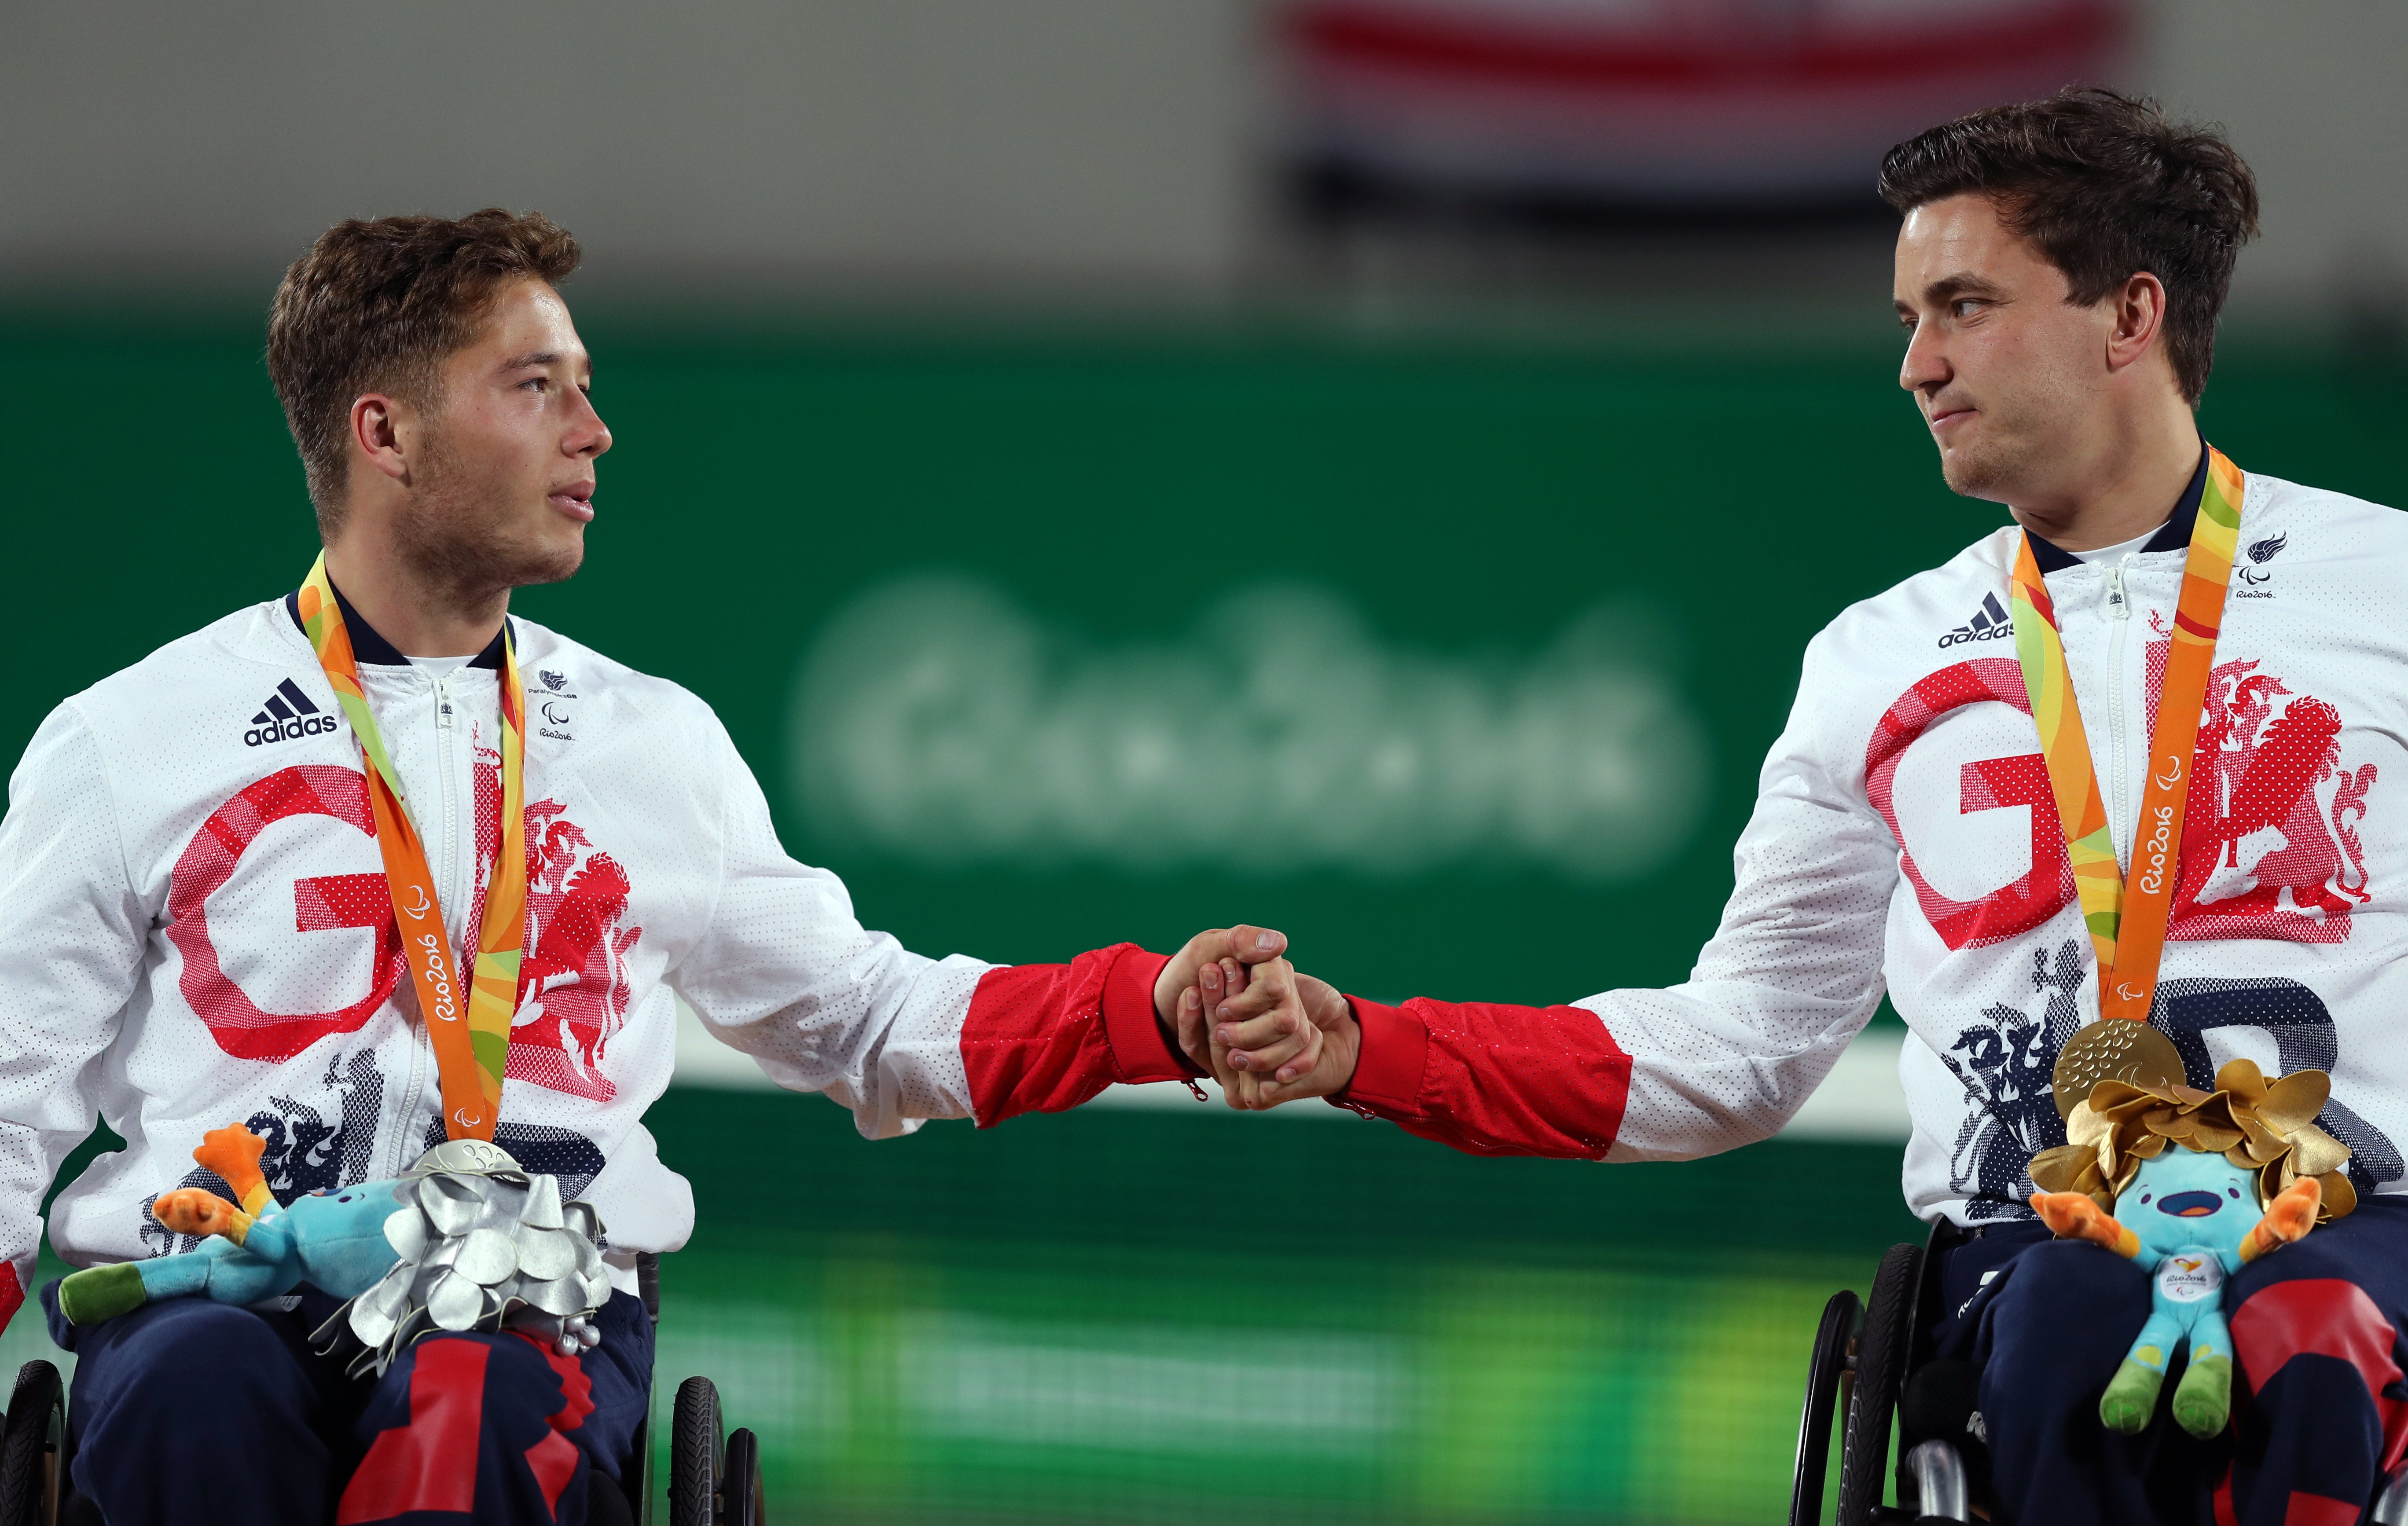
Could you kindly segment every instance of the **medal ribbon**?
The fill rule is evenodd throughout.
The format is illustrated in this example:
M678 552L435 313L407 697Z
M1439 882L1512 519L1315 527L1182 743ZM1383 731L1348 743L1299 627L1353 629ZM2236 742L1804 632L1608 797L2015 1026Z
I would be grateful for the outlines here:
M491 1139L497 1116L522 959L527 887L523 835L524 693L506 620L500 677L501 780L500 842L488 884L471 975L466 984L451 946L428 857L360 681L351 639L321 555L298 593L303 626L363 750L376 831L405 954L437 1062L448 1137Z
M2027 534L2022 539L2012 578L2011 607L2016 647L2084 915L2097 954L2102 1016L2148 1020L2171 909L2198 734L2237 543L2245 477L2223 453L2210 449L2206 484L2194 523L2158 705L2128 880L2120 872L2053 607Z

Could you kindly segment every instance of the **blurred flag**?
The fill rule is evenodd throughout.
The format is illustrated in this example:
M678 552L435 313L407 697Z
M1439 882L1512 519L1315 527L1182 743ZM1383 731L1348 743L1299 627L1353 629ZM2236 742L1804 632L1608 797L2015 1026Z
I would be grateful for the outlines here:
M1969 110L2047 93L2069 82L2100 78L2127 26L2129 0L1288 0L1283 32L1297 112L1293 169L1307 204L1326 213L1397 211L1584 221L1620 217L1690 219L1870 209L1878 159L1897 140Z

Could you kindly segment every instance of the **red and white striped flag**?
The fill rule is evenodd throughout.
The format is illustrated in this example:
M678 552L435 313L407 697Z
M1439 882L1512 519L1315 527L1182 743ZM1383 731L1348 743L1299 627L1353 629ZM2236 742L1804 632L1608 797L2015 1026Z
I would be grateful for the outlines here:
M1976 108L2045 94L2071 81L2100 78L2128 24L2128 0L1293 0L1283 14L1284 51L1294 76L1303 162L1403 188L1468 195L1540 195L1697 210L1869 198L1882 151L1919 130Z

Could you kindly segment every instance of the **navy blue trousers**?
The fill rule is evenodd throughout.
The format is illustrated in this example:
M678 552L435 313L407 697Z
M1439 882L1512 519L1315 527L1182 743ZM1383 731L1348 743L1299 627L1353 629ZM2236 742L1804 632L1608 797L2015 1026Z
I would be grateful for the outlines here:
M2150 1279L2143 1266L2088 1243L2054 1241L2036 1222L1992 1226L1942 1262L1940 1347L1969 1352L1983 1364L1979 1390L2000 1519L2034 1526L2353 1526L2408 1443L2408 1200L2370 1197L2355 1213L2246 1266L2226 1286L2225 1307L2238 1358L2233 1423L2221 1437L2198 1442L2173 1423L2164 1396L2151 1427L2136 1437L2110 1432L2099 1421L2099 1399L2150 1313Z
M597 1317L604 1344L580 1358L565 1359L518 1334L438 1335L421 1340L380 1378L351 1380L338 1362L313 1353L307 1339L337 1304L313 1294L292 1313L253 1311L200 1299L168 1300L86 1329L68 1326L57 1312L54 1282L42 1291L53 1338L78 1357L70 1398L74 1484L113 1526L254 1526L261 1522L373 1522L582 1526L589 1489L634 1465L634 1437L648 1409L652 1327L638 1300L620 1292Z

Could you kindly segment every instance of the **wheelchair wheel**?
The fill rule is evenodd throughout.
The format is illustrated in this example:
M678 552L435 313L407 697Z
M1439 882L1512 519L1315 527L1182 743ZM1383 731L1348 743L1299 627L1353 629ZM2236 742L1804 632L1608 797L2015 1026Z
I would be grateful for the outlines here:
M61 1487L60 1467L64 1447L64 1391L59 1372L50 1362L36 1360L21 1368L0 1431L0 1526L48 1526L55 1520Z
M722 1421L718 1393L709 1378L697 1376L681 1382L675 1397L672 1418L668 1526L714 1526L719 1519L718 1496L721 1489L723 1450Z
M1885 1253L1877 1270L1856 1349L1852 1394L1847 1408L1842 1442L1837 1519L1839 1526L1870 1526L1882 1505L1888 1466L1893 1415L1903 1386L1913 1336L1923 1260L1922 1248L1900 1243Z
M1860 1306L1854 1291L1842 1291L1831 1296L1822 1315L1812 1349L1797 1448L1790 1526L1819 1526L1831 1433Z
M765 1516L763 1489L757 1437L750 1429L738 1429L727 1438L724 1466L721 1481L722 1526L763 1526Z

